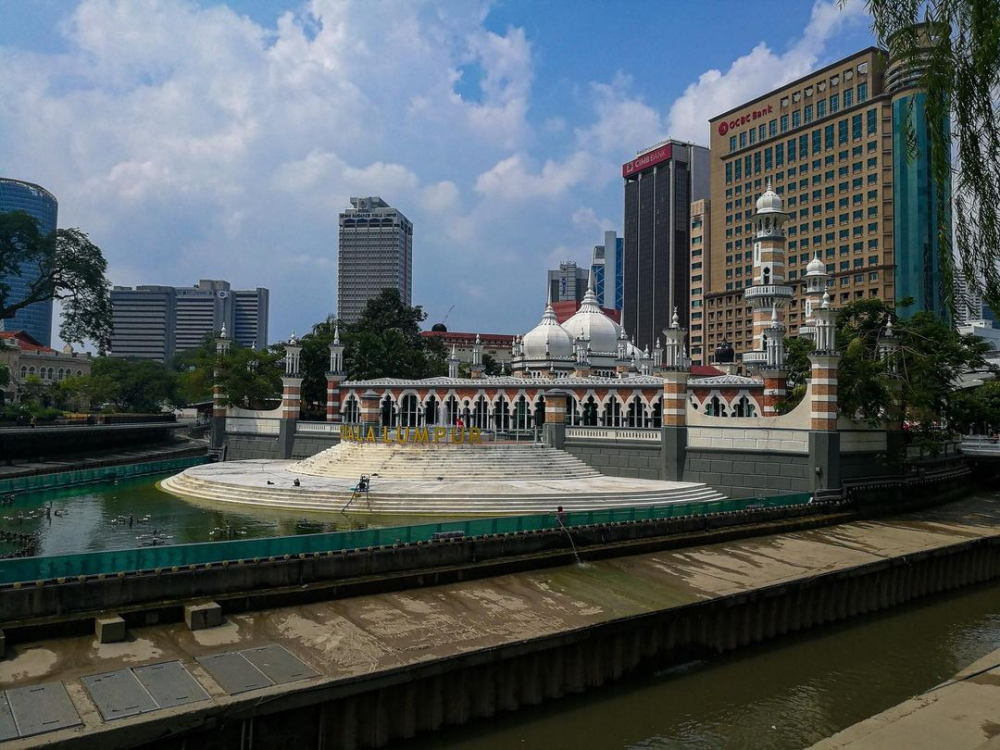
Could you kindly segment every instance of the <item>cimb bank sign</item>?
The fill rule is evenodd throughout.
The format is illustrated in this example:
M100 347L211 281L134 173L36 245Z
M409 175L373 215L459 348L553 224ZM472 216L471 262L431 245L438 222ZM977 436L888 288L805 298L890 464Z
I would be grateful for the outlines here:
M773 105L767 105L769 106L723 121L718 124L718 132L720 136L724 136L731 130L744 125L749 122L759 119L773 112Z
M664 146L653 149L624 164L622 168L622 176L626 177L637 172L642 171L671 158L672 156L672 145L669 144Z

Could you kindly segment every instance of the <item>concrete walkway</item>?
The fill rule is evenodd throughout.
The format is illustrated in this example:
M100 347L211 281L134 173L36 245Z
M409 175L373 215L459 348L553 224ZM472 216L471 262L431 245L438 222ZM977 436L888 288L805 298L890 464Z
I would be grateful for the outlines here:
M1000 649L969 665L947 682L869 719L852 726L813 746L814 750L855 749L885 749L906 748L910 750L972 750L976 748L1000 748Z
M331 689L355 690L366 681L392 677L399 669L452 659L485 659L498 648L514 646L528 650L537 639L570 634L590 627L776 585L815 580L817 576L875 563L884 568L886 561L931 550L941 550L979 538L1000 536L1000 502L982 498L893 519L854 522L833 527L507 575L493 578L232 616L220 627L192 632L182 624L156 625L134 629L124 643L99 644L92 636L8 646L8 657L0 662L0 684L6 688L62 681L84 726L11 742L10 748L33 747L42 740L82 740L76 747L125 747L185 726L201 726L212 712L248 711L288 694ZM83 676L179 659L210 696L207 701L104 723L80 680ZM229 696L197 661L197 657L267 644L279 644L320 674L302 681ZM946 742L926 743L919 747L975 747L963 742L966 734L986 740L986 694L1000 707L1000 672L952 688L985 697L948 714L956 732ZM884 747L918 747L908 742L889 742Z

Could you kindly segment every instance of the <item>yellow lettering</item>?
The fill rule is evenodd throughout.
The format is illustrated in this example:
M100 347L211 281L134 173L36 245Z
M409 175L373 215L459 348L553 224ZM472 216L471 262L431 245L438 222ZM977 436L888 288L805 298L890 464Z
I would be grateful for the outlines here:
M381 430L381 438L384 443L392 442L389 436L388 429L387 427L383 426Z
M419 444L421 443L425 444L429 442L428 429L423 427L422 429L415 430L414 438L414 442Z
M363 440L362 435L362 428L360 424L354 428L353 440L357 442L361 442Z
M481 437L481 429L472 426L469 430L469 440L470 444L478 444L482 442Z
M447 429L443 427L434 427L433 434L433 440L435 443L447 438Z
M409 438L409 429L404 430L404 429L400 427L396 427L396 441L402 444L408 442Z
M452 429L452 443L463 443L463 436L464 432L463 428L457 427Z
M366 442L374 443L376 441L374 427L369 427L367 435Z

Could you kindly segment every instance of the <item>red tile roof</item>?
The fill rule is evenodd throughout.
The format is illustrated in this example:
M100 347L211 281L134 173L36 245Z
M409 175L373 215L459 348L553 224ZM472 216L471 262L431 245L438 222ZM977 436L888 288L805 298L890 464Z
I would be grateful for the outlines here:
M507 345L511 344L515 337L511 334L491 334L462 332L440 331L422 331L419 335L429 337L435 337L447 340L474 342L477 335L479 335L482 343L493 342L501 342Z
M580 303L572 300L551 303L557 319L560 324L564 323L570 318L579 310ZM617 323L621 323L621 311L616 309L606 308L601 308L603 313Z
M29 334L24 331L4 332L0 331L0 339L12 340L16 340L21 351L31 351L51 353L57 353L56 350L41 344Z
M692 365L690 369L690 375L697 377L712 377L724 375L726 373L713 366Z

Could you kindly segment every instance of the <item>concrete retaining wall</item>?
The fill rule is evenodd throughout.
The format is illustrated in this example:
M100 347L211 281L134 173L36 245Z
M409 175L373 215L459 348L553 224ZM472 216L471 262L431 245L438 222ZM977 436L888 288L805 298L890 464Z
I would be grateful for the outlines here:
M172 716L103 732L103 748L156 740L157 750L193 747L245 747L249 736L255 748L311 747L344 750L382 747L393 741L591 689L635 675L646 674L697 658L704 658L788 634L899 605L924 596L1000 577L1000 548L995 539L979 538L941 549L912 554L697 603L443 659L430 660L416 667L349 679L296 692L294 688L263 701L251 695L230 706L209 708L184 716L184 727ZM65 748L84 748L90 738L79 735L62 743Z
M811 491L812 485L808 455L782 454L746 451L725 451L688 448L685 462L684 481L703 482L733 498Z
M339 434L333 434L329 435L321 434L303 434L297 433L295 436L292 451L292 458L296 460L306 459L340 443Z
M227 433L225 437L226 453L226 460L239 460L262 459L281 460L283 457L280 444L275 436L267 436L232 433Z
M585 441L574 441L567 439L564 449L571 454L606 475L656 480L663 479L663 464L660 443L636 443L632 444L612 443L591 440Z

